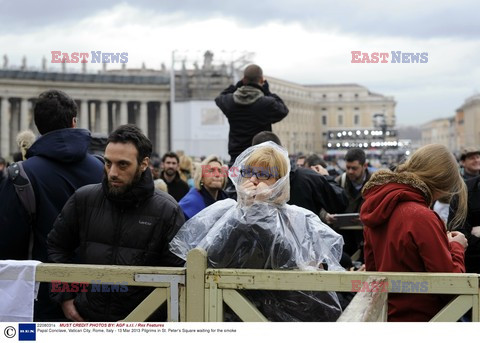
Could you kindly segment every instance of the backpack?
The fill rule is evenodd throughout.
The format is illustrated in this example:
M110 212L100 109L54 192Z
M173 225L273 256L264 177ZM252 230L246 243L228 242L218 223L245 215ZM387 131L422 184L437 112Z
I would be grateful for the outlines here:
M28 217L28 224L30 228L29 250L28 255L30 260L32 258L33 244L34 239L33 234L33 225L35 221L36 213L36 200L34 191L31 183L27 175L24 170L22 162L17 162L10 165L7 169L7 176L10 180L14 186L17 195L22 205L25 209L27 213Z

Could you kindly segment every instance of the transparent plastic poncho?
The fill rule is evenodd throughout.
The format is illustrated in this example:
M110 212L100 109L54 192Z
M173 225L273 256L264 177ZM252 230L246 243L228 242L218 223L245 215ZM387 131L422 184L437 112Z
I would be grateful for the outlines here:
M249 148L240 155L227 173L236 188L238 202L231 199L219 201L203 210L184 224L170 244L170 250L185 261L190 250L196 247L202 248L207 252L209 268L286 269L317 270L344 271L339 262L342 254L343 238L320 220L313 212L296 206L288 205L290 164L287 151L273 142L267 142ZM334 292L264 291L244 291L245 295L272 321L335 321L341 312L337 296ZM243 188L249 177L243 177L241 170L253 170L258 173L269 173L273 176L281 177L272 185L254 190ZM251 165L252 157L271 153L273 148L284 161L284 175L280 175L281 169L276 166L265 166Z

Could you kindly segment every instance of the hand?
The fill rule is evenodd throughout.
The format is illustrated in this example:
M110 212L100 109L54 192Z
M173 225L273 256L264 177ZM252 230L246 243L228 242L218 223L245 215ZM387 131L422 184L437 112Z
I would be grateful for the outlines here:
M477 237L480 237L480 226L474 226L476 227L472 227L471 234Z
M449 242L457 242L459 243L466 249L468 245L468 242L463 233L456 231L451 231L453 232L448 232L447 234Z
M333 224L338 220L331 214L327 213L325 217L327 224Z
M256 188L256 192L255 199L258 201L262 201L266 200L270 197L271 193L270 187L265 183L264 182L260 182L257 186Z
M61 306L64 314L67 319L77 322L85 322L85 319L82 318L78 312L74 304L74 298L70 300L64 301Z
M310 168L318 173L322 175L327 176L329 175L329 172L324 168L320 165L314 165L316 166L311 166Z
M271 94L269 89L269 85L267 81L268 80L264 80L264 82L262 86L264 94L266 95L270 95Z
M256 185L252 182L252 181L248 180L242 184L243 193L244 192L248 199L246 200L249 202L255 200L253 199L261 201L268 199L270 195L270 190L269 192L270 187L266 184L262 182L261 182Z

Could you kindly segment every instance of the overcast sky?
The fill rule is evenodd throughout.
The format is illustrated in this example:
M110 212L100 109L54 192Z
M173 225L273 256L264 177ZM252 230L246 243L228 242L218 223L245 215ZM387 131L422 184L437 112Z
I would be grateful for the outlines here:
M395 2L359 0L330 1L308 0L285 1L281 0L243 1L210 0L134 1L44 1L0 0L0 55L8 54L10 65L21 65L22 56L26 56L28 65L39 69L43 55L50 61L52 50L67 52L89 52L93 50L108 52L128 52L128 68L139 68L143 62L150 68L160 68L161 62L170 67L172 50L189 50L191 54L199 54L208 49L214 52L215 58L235 56L241 51L254 52L253 61L263 67L265 74L302 84L337 83L357 83L368 87L371 91L394 97L397 102L396 112L398 124L419 125L436 118L452 116L465 99L480 90L480 24L478 17L480 6L477 1L399 1ZM428 62L420 64L395 64L389 63L351 64L351 51L374 52L392 52L428 53ZM68 68L80 70L80 65L70 64ZM59 67L48 63L50 69Z

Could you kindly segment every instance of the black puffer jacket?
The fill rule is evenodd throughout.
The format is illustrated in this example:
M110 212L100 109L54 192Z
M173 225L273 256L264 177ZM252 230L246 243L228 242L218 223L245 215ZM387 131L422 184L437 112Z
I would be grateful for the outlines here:
M107 193L105 178L102 184L91 185L80 188L68 201L55 222L54 227L48 237L48 252L50 261L58 263L78 262L88 264L146 266L181 266L184 262L169 252L168 245L184 222L182 211L174 199L169 195L154 189L151 173L147 168L140 181L132 190L120 197L113 197ZM128 287L128 291L123 293L107 292L52 293L54 300L61 302L75 297L75 304L80 315L90 321L118 321L127 315L151 292L151 288L137 287Z
M272 124L280 121L287 116L289 110L280 97L275 94L270 93L267 82L266 86L262 87L256 84L249 84L238 88L232 85L223 91L215 100L216 104L220 108L227 118L230 126L229 137L228 150L231 157L231 164L233 164L236 158L246 149L252 145L252 140L255 135L262 131L272 131Z

